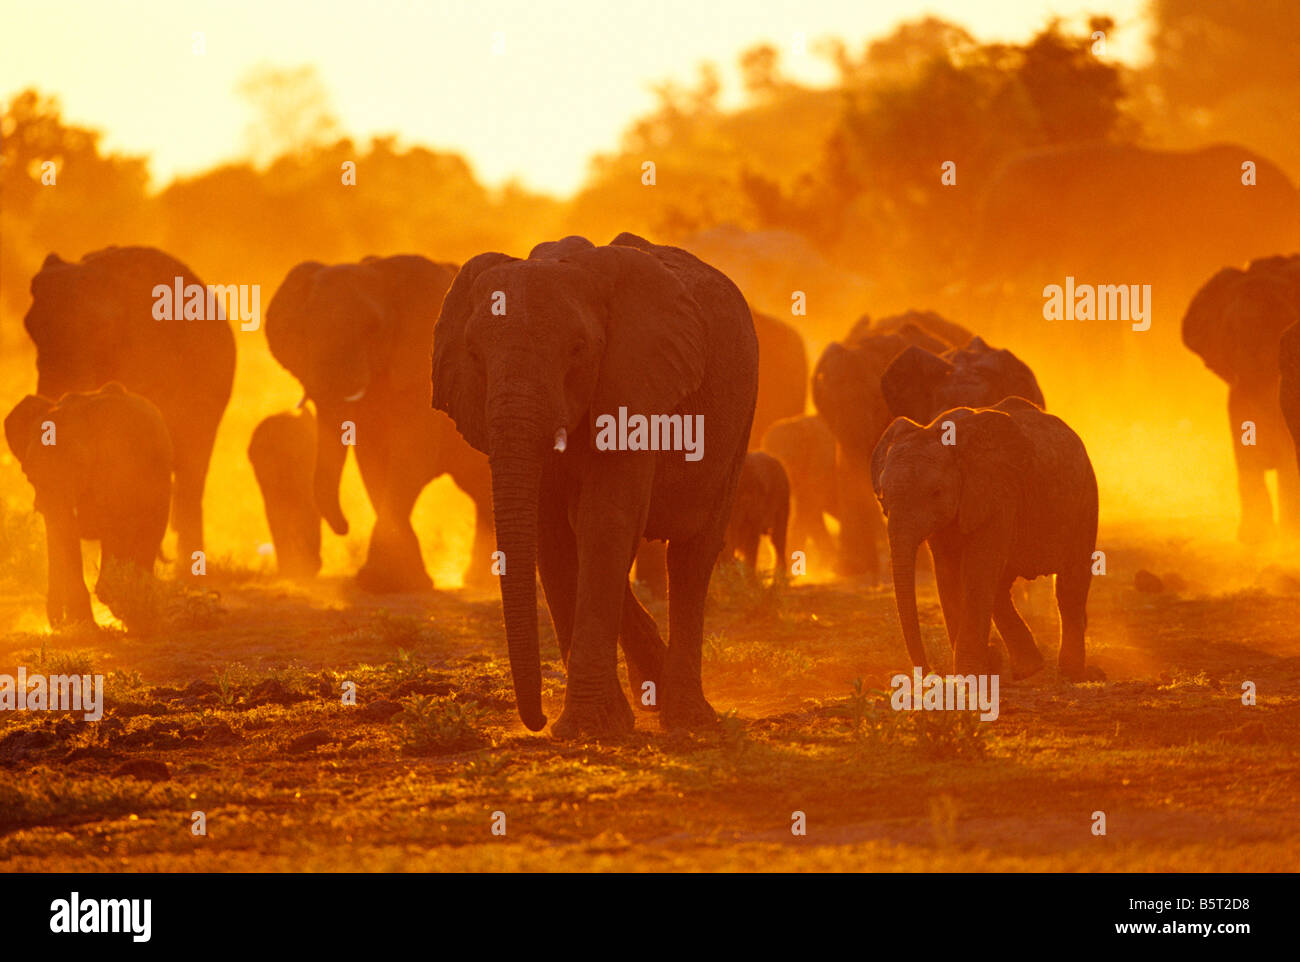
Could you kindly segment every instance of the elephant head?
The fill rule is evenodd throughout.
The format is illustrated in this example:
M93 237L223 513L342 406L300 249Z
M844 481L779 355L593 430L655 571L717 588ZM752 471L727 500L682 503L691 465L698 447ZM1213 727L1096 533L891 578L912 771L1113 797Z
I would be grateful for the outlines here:
M908 347L892 361L881 377L881 391L892 415L927 423L940 412L957 407L990 407L1006 397L1020 396L1041 408L1045 407L1043 396L1031 369L1009 350L992 348L976 336L964 347L950 349L940 354L915 345Z
M1287 258L1268 258L1253 262L1248 269L1224 268L1202 286L1190 303L1182 321L1182 336L1185 345L1203 359L1208 368L1230 385L1265 387L1273 383L1277 375L1278 342L1283 331L1300 320L1300 275Z
M960 408L942 413L926 427L905 417L893 421L876 446L871 461L872 486L886 516L895 594L906 645L915 665L925 666L925 652L921 639L915 592L915 560L921 542L940 534L966 539L995 536L1010 530L1023 497L1024 483L1033 463L1033 445L1008 414L995 410Z
M388 403L399 392L428 392L425 362L438 302L455 268L408 254L384 258L368 257L359 263L328 265L308 261L293 268L275 293L266 312L266 337L273 357L300 380L306 397L315 403L318 435L313 487L317 507L334 532L345 535L349 527L338 500L339 483L348 449L338 439L341 422L354 418L367 396L376 404Z
M813 400L818 412L830 427L841 445L865 458L893 417L881 391L881 379L891 362L910 345L917 345L936 354L948 349L948 343L912 322L891 325L890 318L875 324L864 317L857 322L844 342L832 342L823 352L814 370L812 381ZM918 312L912 312L906 317L927 315Z
M274 413L258 424L251 437L247 453L262 495L279 571L290 578L312 578L321 568L321 516L316 506L312 490L316 449L316 421L309 408L305 406L298 411Z
M622 234L610 246L594 247L573 237L522 260L499 253L482 253L463 265L444 300L433 339L433 405L449 414L468 443L489 455L498 548L507 558L501 588L508 646L519 713L526 726L536 732L547 723L541 707L535 576L539 494L543 471L560 467L558 459L583 458L593 445L595 418L625 407L631 412L670 413L703 381L706 325L702 309L677 277L655 256L637 247L647 242Z

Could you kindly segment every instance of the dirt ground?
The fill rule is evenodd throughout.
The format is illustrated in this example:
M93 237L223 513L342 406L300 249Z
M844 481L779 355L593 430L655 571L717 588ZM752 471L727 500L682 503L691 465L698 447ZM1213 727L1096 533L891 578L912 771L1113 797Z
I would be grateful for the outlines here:
M0 869L53 871L482 870L1252 871L1300 869L1300 582L1293 568L1248 559L1233 544L1203 545L1181 532L1132 527L1103 529L1109 573L1093 581L1088 657L1109 676L1106 682L1069 686L1052 668L1057 624L1049 586L1036 582L1021 606L1050 663L1034 680L1002 683L1000 718L983 723L964 713L895 713L888 706L889 678L906 663L890 587L804 580L780 590L751 586L732 571L716 575L706 631L705 689L723 719L716 735L668 736L652 712L640 712L636 735L614 743L566 744L524 730L515 715L497 597L465 590L396 597L359 596L343 578L301 587L247 571L212 571L202 590L172 584L164 601L165 627L141 636L111 628L51 634L39 627L40 596L0 590L0 671L105 673L106 712L98 724L46 711L0 714ZM564 675L542 606L546 711L558 715ZM922 584L921 613L929 647L942 665L948 649L932 584ZM1137 591L1133 574L1143 568L1187 582L1158 593ZM1241 704L1246 680L1257 687L1258 705ZM1105 812L1106 835L1093 834L1094 812ZM193 834L194 812L204 812L206 835ZM342 704L346 682L355 683L356 705ZM801 811L807 835L791 833Z

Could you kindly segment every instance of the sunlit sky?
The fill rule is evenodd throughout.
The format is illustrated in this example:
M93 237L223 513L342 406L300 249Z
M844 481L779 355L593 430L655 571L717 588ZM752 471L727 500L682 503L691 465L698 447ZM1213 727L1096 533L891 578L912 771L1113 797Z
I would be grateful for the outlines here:
M237 92L239 80L255 67L316 65L344 132L363 139L383 133L467 156L481 179L492 186L514 178L533 188L565 195L580 186L591 154L613 148L630 120L654 107L653 84L667 80L692 85L700 62L710 59L723 68L724 103L739 96L735 64L739 53L765 40L781 48L785 74L805 83L826 83L832 71L811 52L817 38L838 35L856 52L867 39L887 32L898 22L930 13L961 23L982 40L1024 40L1055 14L1080 23L1088 12L1108 12L1119 24L1107 55L1132 61L1144 55L1143 0L509 0L284 0L189 2L174 0L0 0L0 96L7 97L30 85L60 98L67 121L104 130L109 149L149 155L156 183L247 154L252 108ZM206 53L193 53L194 33L202 31Z

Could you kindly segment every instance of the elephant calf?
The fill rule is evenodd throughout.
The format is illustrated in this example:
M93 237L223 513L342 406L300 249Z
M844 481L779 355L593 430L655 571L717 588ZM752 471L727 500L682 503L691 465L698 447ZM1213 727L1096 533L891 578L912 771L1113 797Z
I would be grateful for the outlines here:
M725 538L722 560L729 560L738 552L751 574L755 572L760 541L763 536L770 537L776 556L775 577L783 577L788 559L786 555L786 539L790 500L790 487L786 472L779 460L761 451L752 451L747 454L743 462Z
M35 509L44 516L48 549L47 611L51 625L94 620L82 572L81 539L101 541L102 551L101 575L95 593L120 617L120 607L110 588L106 595L105 574L114 562L123 562L151 574L167 524L172 488L173 451L167 427L157 407L113 382L96 392L67 394L58 403L37 395L28 395L5 417L4 430L9 445L36 491Z
M321 515L314 502L313 481L316 454L316 421L311 411L305 407L295 411L284 411L268 416L254 429L247 452L263 499L279 572L289 578L311 578L319 572L321 565Z
M915 596L915 560L920 543L927 540L932 552L940 602L958 674L983 673L990 669L990 617L1007 644L1014 678L1026 677L1041 669L1043 660L1029 629L1014 607L1011 590L1016 579L1055 574L1061 627L1060 674L1074 681L1085 679L1086 608L1097 532L1098 492L1092 465L1082 441L1065 423L1017 396L985 409L959 408L942 413L926 427L903 417L892 422L873 452L871 467L873 487L887 518L896 600L907 648L915 666L926 667Z
M828 514L838 518L836 495L836 440L828 425L819 415L804 415L777 421L762 436L762 449L780 461L788 476L791 500L791 515L789 529L789 542L792 549L803 550L811 545L831 558L834 551L834 542L823 517Z

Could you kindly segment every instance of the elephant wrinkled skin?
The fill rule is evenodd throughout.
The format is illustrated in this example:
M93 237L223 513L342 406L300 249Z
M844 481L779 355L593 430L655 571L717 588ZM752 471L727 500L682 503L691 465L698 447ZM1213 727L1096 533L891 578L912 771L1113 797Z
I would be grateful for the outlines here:
M1011 594L1015 579L1054 574L1061 627L1059 666L1062 676L1077 681L1086 678L1084 643L1087 601L1096 541L1098 498L1094 472L1081 439L1062 421L1020 398L1010 398L989 409L959 408L942 413L926 427L902 417L892 423L874 450L871 467L873 488L886 514L896 600L907 649L914 665L926 668L915 595L915 559L923 540L931 547L942 611L958 674L985 673L991 669L990 618L1008 647L1013 677L1027 677L1042 668L1042 657L1029 630L1015 608Z
M535 580L540 575L568 676L563 710L552 729L556 737L611 734L631 730L635 720L617 679L617 647L622 642L634 694L641 700L652 690L665 728L711 727L718 721L703 692L701 670L704 607L710 576L720 550L751 426L757 391L758 348L748 305L728 278L685 251L623 233L601 248L578 236L538 247L526 260L492 252L475 256L461 269L443 303L434 341L433 404L451 415L463 436L490 458L499 550L506 556L500 592L519 714L534 732L544 728ZM645 416L703 416L704 456L692 462L679 450L601 450L596 447L596 420L620 410ZM665 649L653 620L636 599L627 576L641 536L668 541L669 643Z

